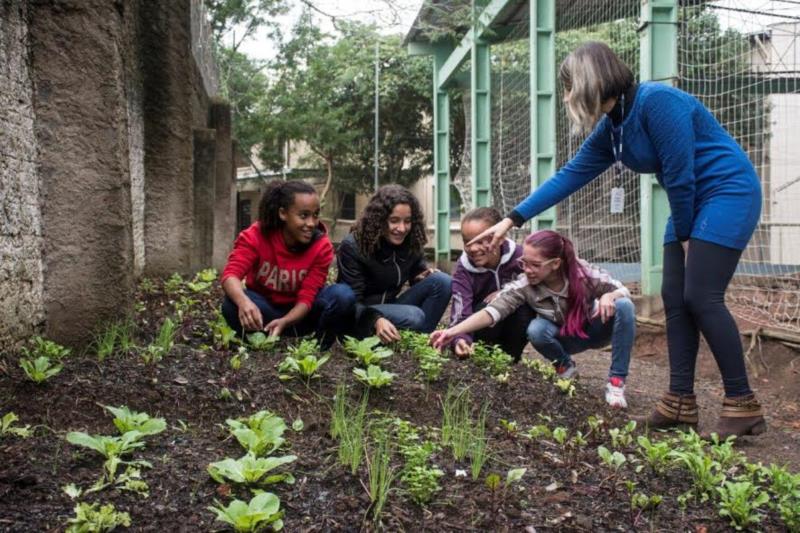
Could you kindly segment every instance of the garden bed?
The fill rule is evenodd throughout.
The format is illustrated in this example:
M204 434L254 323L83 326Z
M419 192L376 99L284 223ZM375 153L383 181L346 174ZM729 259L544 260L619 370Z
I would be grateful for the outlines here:
M725 530L730 520L720 515L722 497L715 487L740 475L752 481L754 489L770 495L770 500L748 514L759 519L760 530L786 530L778 509L779 491L769 474L743 465L727 446L694 449L695 458L710 457L708 496L685 466L694 456L647 462L636 439L642 432L626 436L624 413L610 411L578 383L572 397L535 365L515 364L505 380L470 362L447 360L433 382L421 375L418 358L400 348L379 366L397 375L389 386L368 390L365 456L354 473L339 462L339 440L330 434L336 388L343 385L350 410L361 404L365 388L352 374L358 363L337 344L316 378L281 380L276 368L296 340L286 339L268 352L247 348L236 371L230 360L240 351L235 343L222 347L212 328L220 297L219 288L193 290L174 279L169 283L150 282L141 291L132 329L138 347L97 360L96 349L65 358L63 371L39 385L28 380L18 364L19 354L4 354L0 360L0 416L14 411L21 425L31 425L31 436L4 435L0 441L0 531L62 531L78 501L109 503L130 515L132 531L204 531L225 529L207 507L253 496L247 487L214 481L206 470L210 463L245 455L226 422L266 410L286 420L285 444L272 455L294 455L298 458L279 470L293 474L294 484L276 483L264 488L279 498L286 531L371 530L577 530ZM146 446L131 454L153 466L140 470L150 496L125 490L118 484L71 499L62 488L70 483L86 492L103 474L103 457L65 440L71 430L103 435L118 434L106 406L122 406L166 419L166 431L145 437ZM468 388L470 427L477 431L481 406L486 406L485 439L489 457L474 480L470 444L465 458L456 462L450 445L442 444L443 402ZM381 514L376 518L369 494L368 457L374 453L377 428L388 438L394 478ZM429 441L433 451L422 461L428 471L438 470L428 502L416 503L408 468L409 431L417 433L419 446ZM167 316L179 324L173 347L157 362L145 363L143 356ZM693 445L672 443L669 450L690 453ZM599 445L610 451L607 461L599 458ZM655 442L672 436L650 435Z

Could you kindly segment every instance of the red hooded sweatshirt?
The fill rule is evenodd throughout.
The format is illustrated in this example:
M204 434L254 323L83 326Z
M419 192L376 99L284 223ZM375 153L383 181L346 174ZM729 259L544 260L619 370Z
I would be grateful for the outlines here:
M319 228L320 232L308 247L298 251L292 251L287 248L280 229L271 231L266 238L262 233L258 221L238 235L221 276L223 282L228 278L245 279L247 288L263 295L269 302L279 306L287 306L302 302L310 308L319 290L323 287L327 277L329 267L334 257L334 250L324 225L320 223Z

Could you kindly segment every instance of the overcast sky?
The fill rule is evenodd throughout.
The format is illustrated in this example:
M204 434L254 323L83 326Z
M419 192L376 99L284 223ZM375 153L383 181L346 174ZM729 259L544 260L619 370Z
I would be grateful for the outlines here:
M384 32L406 34L424 0L314 0L314 5L327 14L343 19L354 20L377 24ZM753 11L762 11L800 18L800 0L715 0L711 4L725 8L743 9ZM722 9L718 11L723 27L732 26L745 32L753 32L761 30L771 23L792 21L790 19L739 12ZM264 31L243 44L241 49L253 57L261 59L268 59L274 56L275 51ZM294 1L295 8L280 20L287 32L302 11L302 2ZM319 24L327 31L334 31L329 17L316 12L315 17ZM793 22L800 23L800 19Z

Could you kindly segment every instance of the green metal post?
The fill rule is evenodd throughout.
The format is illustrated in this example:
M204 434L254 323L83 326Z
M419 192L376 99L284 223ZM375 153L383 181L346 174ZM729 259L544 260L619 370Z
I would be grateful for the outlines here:
M450 102L446 88L440 87L439 78L442 67L452 51L452 47L437 47L434 53L433 78L433 96L434 168L435 186L434 190L435 216L435 260L437 265L448 270L450 259L450 234L449 227L450 197L450 169L449 152Z
M651 80L674 85L678 75L677 45L678 41L678 0L642 0L641 7L642 28L640 46L640 68L642 81ZM656 295L660 293L662 277L663 248L661 244L665 224L669 215L669 208L666 192L657 182L654 175L649 174L640 176L641 242L641 269L642 291L643 295Z
M555 66L555 0L529 0L530 36L529 40L530 56L530 103L531 125L530 130L531 174L532 188L536 189L555 172L556 158L556 119ZM533 229L554 228L556 221L556 210L554 206L539 215L533 220Z
M471 106L471 153L472 157L471 180L472 197L474 206L489 206L491 202L491 100L490 96L491 72L489 45L476 40L472 44L470 82Z

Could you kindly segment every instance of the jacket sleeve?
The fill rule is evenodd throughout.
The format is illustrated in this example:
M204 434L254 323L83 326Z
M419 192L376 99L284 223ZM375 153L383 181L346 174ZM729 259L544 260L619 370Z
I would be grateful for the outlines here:
M491 316L493 320L493 326L510 315L522 305L527 305L525 293L528 287L528 282L526 277L522 274L512 281L506 284L494 300L484 308Z
M325 237L320 244L309 270L305 277L302 281L297 296L297 302L306 304L310 308L313 304L314 300L326 281L329 268L334 256L333 247L329 239Z
M415 282L414 278L421 273L428 269L428 265L423 254L417 260L416 258L414 265L410 268L409 273L409 286Z
M253 238L253 234L245 230L240 233L236 239L220 278L220 282L224 282L228 278L232 277L239 280L243 280L257 262L258 262L259 256L257 245Z
M660 91L649 95L643 103L643 125L655 149L661 164L661 175L670 206L672 220L676 236L681 241L689 240L694 220L695 182L694 170L695 148L695 139L691 108L676 94Z
M353 291L356 297L355 316L355 333L359 338L373 335L375 322L383 316L378 310L363 304L366 281L363 265L359 258L357 250L352 243L345 240L340 244L337 256L338 282L347 284Z
M614 279L608 271L591 264L585 263L584 265L590 284L591 294L595 299L599 298L604 294L616 291L620 291L624 297L630 298L630 291L618 280Z
M590 182L608 168L614 162L610 139L609 121L605 120L601 125L596 128L584 142L576 155L561 168L558 172L545 182L513 209L509 216L518 226L556 204Z
M452 277L452 293L451 312L449 328L461 322L473 314L473 288L468 274L461 264L459 263ZM451 346L455 346L458 340L462 339L471 344L473 342L473 338L471 334L464 333L457 336L451 341Z

